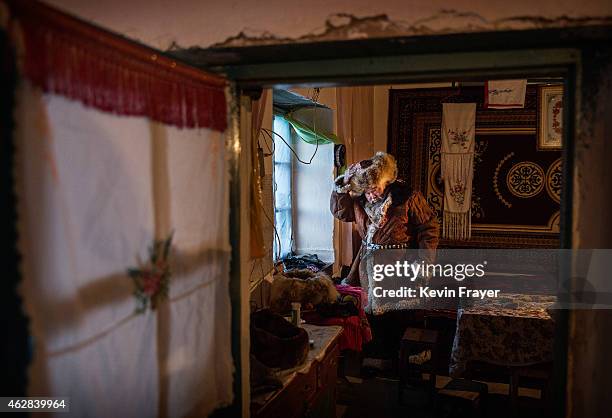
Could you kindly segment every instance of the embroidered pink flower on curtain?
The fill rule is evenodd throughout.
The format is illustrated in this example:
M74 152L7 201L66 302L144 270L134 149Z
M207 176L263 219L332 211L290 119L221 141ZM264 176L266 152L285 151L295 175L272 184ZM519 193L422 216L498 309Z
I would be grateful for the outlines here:
M134 286L134 294L137 302L136 313L143 313L147 308L156 309L160 301L166 299L168 295L171 276L171 272L169 260L172 242L172 234L163 241L155 241L149 249L149 261L145 264L141 265L136 268L131 268L127 270L128 276L132 279Z
M158 290L160 285L160 276L151 273L151 272L143 273L142 279L143 281L143 292L149 297L153 296Z

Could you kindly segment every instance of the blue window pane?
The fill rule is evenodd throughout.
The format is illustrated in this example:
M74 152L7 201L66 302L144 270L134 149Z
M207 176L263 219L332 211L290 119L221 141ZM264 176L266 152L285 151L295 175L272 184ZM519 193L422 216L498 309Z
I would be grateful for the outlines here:
M281 259L291 253L292 249L292 220L291 201L292 197L291 182L292 158L290 150L283 141L276 137L275 141L274 164L274 180L275 188L274 192L275 202L275 227L280 239L280 248L278 240L274 239L274 250L275 260L279 254ZM274 120L273 130L282 136L287 142L291 143L290 128L287 122L280 118L275 117Z

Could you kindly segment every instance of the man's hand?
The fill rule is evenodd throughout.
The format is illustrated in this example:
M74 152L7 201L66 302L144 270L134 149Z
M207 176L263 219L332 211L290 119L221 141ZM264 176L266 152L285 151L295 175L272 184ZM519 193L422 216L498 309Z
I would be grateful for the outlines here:
M344 175L344 184L349 184L350 180L356 173L361 167L360 163L354 163L349 166Z

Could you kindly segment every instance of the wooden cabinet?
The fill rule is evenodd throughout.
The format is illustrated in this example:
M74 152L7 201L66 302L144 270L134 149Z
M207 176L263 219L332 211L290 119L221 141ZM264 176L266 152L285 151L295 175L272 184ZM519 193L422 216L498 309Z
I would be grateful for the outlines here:
M257 418L288 418L324 417L335 418L336 390L336 383L339 349L336 341L341 332L341 327L317 327L310 325L305 325L311 339L315 339L315 346L304 365L287 375L282 389L266 396L263 402L260 396L251 403L251 416Z

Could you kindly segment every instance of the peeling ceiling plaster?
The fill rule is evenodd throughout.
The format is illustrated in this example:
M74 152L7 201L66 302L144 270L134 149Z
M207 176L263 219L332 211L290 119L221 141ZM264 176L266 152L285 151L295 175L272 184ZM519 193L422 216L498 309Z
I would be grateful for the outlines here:
M384 14L365 17L359 17L346 13L334 14L327 18L324 27L294 38L280 37L269 31L256 31L245 29L221 42L211 45L212 48L251 46L291 43L299 43L374 38L446 34L453 33L554 28L608 24L612 24L612 16L590 17L575 17L561 16L554 18L550 18L538 16L515 16L489 21L476 13L448 9L442 10L430 17L418 20L412 23L391 20Z

